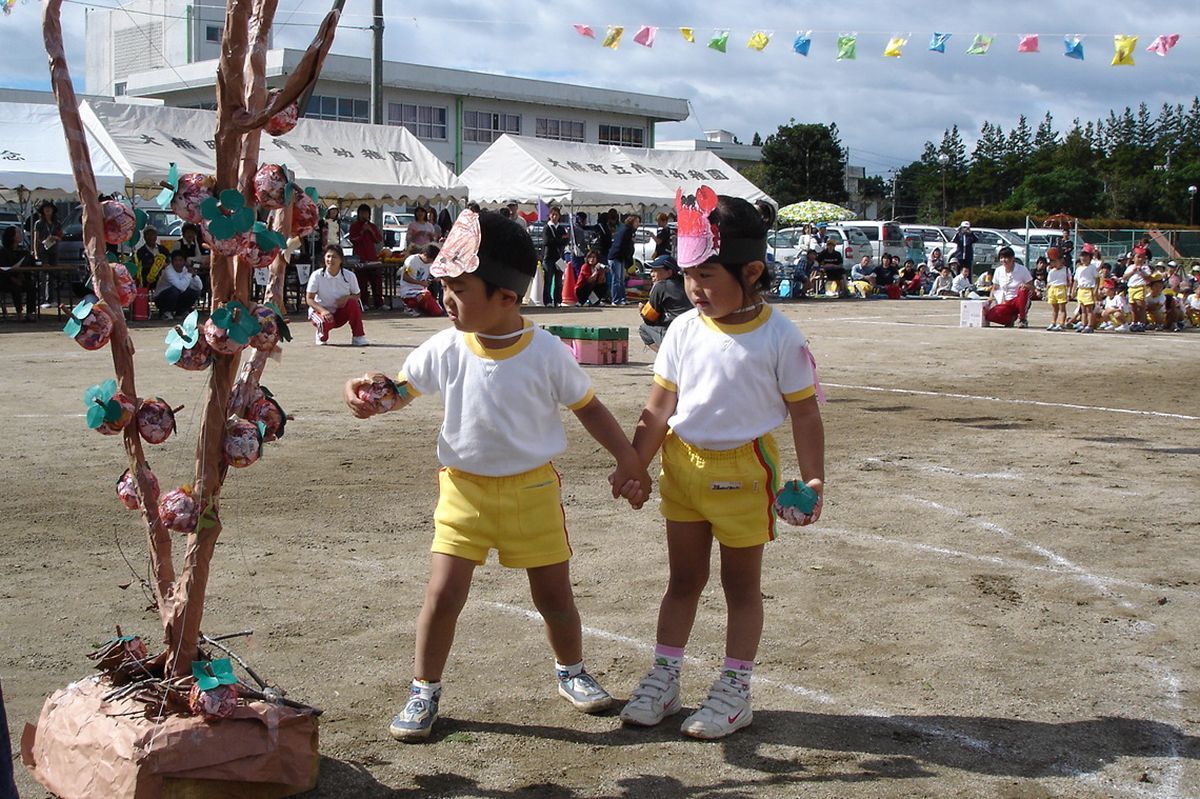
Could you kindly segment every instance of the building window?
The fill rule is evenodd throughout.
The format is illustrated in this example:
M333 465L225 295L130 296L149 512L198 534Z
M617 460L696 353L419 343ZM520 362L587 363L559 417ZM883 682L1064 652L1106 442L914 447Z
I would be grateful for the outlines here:
M429 140L447 140L447 108L411 104L389 103L387 124L404 127L419 138Z
M598 143L603 144L644 148L645 144L645 129L640 127L633 127L599 124Z
M505 133L517 135L521 133L520 116L512 114L466 111L464 115L463 132L463 141L488 144L494 141Z
M544 118L536 118L535 136L539 138L551 139L575 142L585 142L585 124L581 121Z
M305 117L334 121L345 121L365 123L369 122L369 101L343 97L323 96L313 94L310 98Z
M121 81L123 82L116 82L114 85L114 96L125 96L127 88L127 82Z
M210 43L220 43L222 30L219 26L208 25L206 28L206 41Z

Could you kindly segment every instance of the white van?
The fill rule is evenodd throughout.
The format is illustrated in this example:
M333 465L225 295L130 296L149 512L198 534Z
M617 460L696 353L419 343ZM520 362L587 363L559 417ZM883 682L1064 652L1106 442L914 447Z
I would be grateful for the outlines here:
M907 249L905 245L903 232L900 224L893 221L852 220L838 223L843 227L848 226L856 228L862 231L871 244L873 258L877 263L884 253L904 260L907 256Z

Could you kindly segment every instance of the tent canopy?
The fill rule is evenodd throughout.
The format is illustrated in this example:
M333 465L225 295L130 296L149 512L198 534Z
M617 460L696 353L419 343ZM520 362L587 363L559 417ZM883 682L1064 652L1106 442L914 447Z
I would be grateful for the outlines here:
M14 192L22 199L59 199L76 195L76 186L58 109L55 104L41 104L6 102L0 104L0 192ZM98 190L103 193L119 192L125 187L125 177L89 133L88 138Z
M636 207L649 208L672 206L678 187L691 194L700 184L707 184L720 194L742 197L750 201L764 199L774 204L770 198L712 152L666 151L569 142L505 135L496 140L460 177L469 186L471 199L483 205L501 204L511 199L528 204L542 200L580 208Z
M369 202L442 202L466 199L466 188L450 169L403 127L301 119L293 131L278 139L263 133L260 163L281 163L293 171L298 185L315 187L321 198ZM156 196L172 162L177 164L180 172L215 172L214 147L216 112L175 107L130 105L89 100L82 105L83 122L110 155L134 191L144 196Z

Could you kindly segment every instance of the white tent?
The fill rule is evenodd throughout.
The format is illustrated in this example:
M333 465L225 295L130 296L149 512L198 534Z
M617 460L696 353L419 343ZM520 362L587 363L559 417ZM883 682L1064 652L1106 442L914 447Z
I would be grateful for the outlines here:
M26 202L35 199L58 199L76 195L76 186L57 105L8 102L0 103L0 193L14 193L11 199ZM119 192L125 187L125 177L89 133L88 140L98 191L104 193Z
M397 126L384 126L302 119L293 131L277 139L263 133L260 163L281 163L293 171L298 185L315 187L322 199L374 202L441 202L466 199L466 186L407 129ZM83 122L111 156L135 192L147 197L158 194L171 162L177 163L180 172L215 172L215 112L205 110L86 101L82 107Z
M713 153L625 148L505 135L500 137L460 176L469 188L471 199L483 205L501 204L511 199L528 204L543 200L577 208L637 207L648 208L673 206L677 187L690 194L703 182L719 193L742 197L751 201L770 198Z

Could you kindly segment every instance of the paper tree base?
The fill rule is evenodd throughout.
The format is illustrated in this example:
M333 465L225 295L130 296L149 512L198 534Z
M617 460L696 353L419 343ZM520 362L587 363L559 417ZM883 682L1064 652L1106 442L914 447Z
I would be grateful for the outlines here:
M145 704L128 699L107 703L101 699L112 687L93 676L52 694L45 703L36 726L26 724L21 744L22 760L36 781L62 799L277 799L307 791L316 786L319 762L317 718L285 707L255 701L238 708L234 718L212 722L196 717L172 715L158 722L144 717Z

